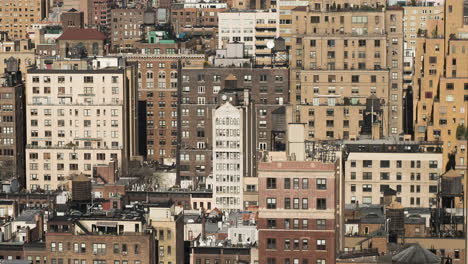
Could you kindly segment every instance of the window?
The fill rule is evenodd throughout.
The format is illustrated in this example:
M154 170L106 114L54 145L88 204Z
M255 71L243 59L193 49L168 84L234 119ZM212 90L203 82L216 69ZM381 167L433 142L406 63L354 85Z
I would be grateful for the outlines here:
M277 228L276 227L276 220L274 219L267 219L267 224L268 228L273 229Z
M284 250L290 250L291 248L290 240L289 239L285 239L284 242Z
M293 188L295 189L299 189L299 178L294 178L293 181Z
M316 249L319 250L326 250L326 241L322 239L318 239L316 243Z
M372 172L363 172L363 180L372 180Z
M291 187L291 179L289 178L285 178L284 181L284 189L290 189Z
M303 239L302 242L302 248L303 250L307 250L308 248L308 239Z
M276 189L276 180L278 179L274 178L267 178L267 189Z
M380 168L389 168L390 166L390 161L388 160L381 160L380 163Z
M317 202L316 208L317 206L317 210L326 210L326 199L324 198L319 198L315 201L317 201L316 204Z
M302 198L302 209L308 209L308 198Z
M398 168L402 168L402 161L401 160L397 160L396 163L396 167Z
M267 249L276 249L276 239L274 238L267 238Z
M380 175L380 179L383 180L389 180L390 178L390 176L388 172L381 172Z
M293 243L293 249L295 250L299 250L299 240L297 239L295 239ZM294 259L294 262L296 262L296 259ZM298 264L298 262L296 263Z
M305 178L303 178L302 181L302 189L308 189L309 187L309 179Z
M105 254L106 250L106 244L100 243L93 243L93 254Z
M289 198L285 198L284 201L284 208L287 209L291 209L291 199Z
M366 168L372 168L372 160L364 160L363 163L363 167Z
M267 198L267 209L276 209L276 198Z
M429 161L429 168L438 168L438 162L433 160L431 161Z
M372 185L370 184L363 184L362 189L363 192L372 192Z
M316 222L316 229L321 230L327 229L326 228L326 220L324 219L317 219Z
M327 188L326 179L316 179L316 189L321 190L326 190Z
M299 209L299 198L294 198L293 201L293 209Z

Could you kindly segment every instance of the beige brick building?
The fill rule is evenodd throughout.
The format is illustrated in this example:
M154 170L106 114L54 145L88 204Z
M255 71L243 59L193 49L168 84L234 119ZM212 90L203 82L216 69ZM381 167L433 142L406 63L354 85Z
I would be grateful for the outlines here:
M440 175L444 169L442 162L442 156L441 149L436 147L426 147L417 143L406 142L372 141L358 141L354 142L350 142L345 146L349 154L345 163L345 204L383 204L383 192L388 187L396 191L397 193L396 201L400 202L403 207L420 207L427 208L436 205L435 200L438 188L438 180ZM428 151L423 152L424 148Z
M0 12L0 31L8 31L10 39L23 39L27 38L29 27L33 24L41 21L49 14L49 1L43 0L4 0L1 5Z
M313 9L309 7L298 7L292 10L291 57L290 99L292 106L287 117L295 121L307 123L306 132L309 140L344 139L370 133L373 126L377 137L392 135L396 135L402 132L402 104L403 32L402 24L403 10L398 8L389 8L341 9Z
M27 139L26 154L26 175L27 189L32 190L40 189L53 190L64 187L67 179L70 175L82 173L87 176L92 176L92 167L99 164L105 164L114 159L118 160L119 173L125 173L128 159L137 154L136 102L137 98L136 81L136 67L119 63L119 57L109 57L91 60L93 67L89 67L88 60L74 60L62 61L63 65L50 69L45 69L40 67L28 70L26 100Z
M416 140L443 140L444 160L444 166L447 162L449 153L455 154L456 166L466 167L467 157L465 136L457 136L457 131L467 127L466 123L468 103L468 21L463 15L464 10L463 1L447 0L444 8L446 13L443 28L439 27L437 31L430 32L422 31L418 35L416 51L415 70L413 81L414 85L413 92L414 136Z

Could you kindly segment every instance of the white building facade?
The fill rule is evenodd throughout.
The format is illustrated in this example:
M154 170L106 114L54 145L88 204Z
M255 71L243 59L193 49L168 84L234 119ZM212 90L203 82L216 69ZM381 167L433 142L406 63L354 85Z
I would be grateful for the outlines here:
M215 203L215 207L222 210L243 210L243 139L242 135L243 127L243 109L235 107L230 102L226 102L213 111L213 196Z
M227 43L234 42L239 42L244 43L245 55L252 56L270 55L271 49L267 47L267 43L277 37L279 37L279 13L272 10L264 11L258 10L256 11L231 11L218 13L219 21L218 46L219 49L224 48Z
M64 64L58 69L32 69L28 71L27 80L26 105L27 131L26 162L26 181L28 190L35 190L39 189L48 190L65 189L70 175L82 173L91 178L93 166L98 165L106 165L112 160L117 159L120 171L125 170L128 159L137 153L136 134L136 70L134 66L122 67L119 61L106 58L103 62L94 61L95 69L68 69Z

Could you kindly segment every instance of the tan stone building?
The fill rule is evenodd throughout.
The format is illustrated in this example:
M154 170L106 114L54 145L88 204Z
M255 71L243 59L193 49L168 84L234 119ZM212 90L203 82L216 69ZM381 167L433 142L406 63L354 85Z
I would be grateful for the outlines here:
M372 141L357 141L346 143L346 150L349 154L345 163L345 204L383 204L383 194L386 189L390 188L396 191L396 201L400 203L404 207L420 207L427 208L436 206L436 197L438 189L438 180L444 169L442 162L442 154L440 148L433 147L428 147L418 143L410 142ZM426 153L421 151L427 149Z
M341 139L352 138L364 134L370 135L372 130L375 137L396 135L402 132L402 104L403 30L402 26L403 10L398 8L367 8L341 9L329 7L328 9L314 9L310 7L296 7L292 12L292 23L290 59L291 74L290 83L290 98L292 106L287 117L294 122L306 123L306 135L309 140Z
M7 39L0 42L0 74L5 73L6 65L6 60L12 57L18 60L19 68L23 75L23 81L27 72L27 68L31 66L35 63L35 50L30 40L23 39L21 40L16 40L12 41Z
M438 31L443 32L444 14L443 6L427 6L422 4L414 6L410 5L404 6L404 15L403 19L404 33L404 51L403 74L403 110L404 114L403 119L403 125L405 134L413 134L413 126L412 105L413 96L412 89L414 85L413 81L415 57L416 53L416 42L418 35L423 31L429 32L431 34Z
M155 239L157 239L157 251L159 264L184 264L184 226L183 213L180 207L176 207L172 205L150 205L148 209L148 221L155 231Z
M31 24L37 23L43 20L49 14L49 1L43 0L6 0L1 2L2 7L0 10L0 31L4 31L8 32L11 39L26 39L29 31Z
M414 135L415 140L443 140L444 164L448 162L448 154L455 154L455 161L457 166L466 166L467 161L466 144L459 144L460 140L467 140L462 131L466 128L468 101L468 22L463 16L464 8L463 1L447 0L445 4L445 18L443 27L431 32L421 31L417 40L413 93Z

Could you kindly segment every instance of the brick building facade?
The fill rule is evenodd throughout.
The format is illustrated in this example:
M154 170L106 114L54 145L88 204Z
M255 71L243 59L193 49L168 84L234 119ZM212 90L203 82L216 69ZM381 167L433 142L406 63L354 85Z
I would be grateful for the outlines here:
M318 263L334 263L336 247L336 234L340 233L335 230L336 226L335 212L336 204L336 190L335 165L316 162L304 161L275 162L275 161L259 163L259 215L257 227L259 231L259 264L289 263L293 264Z

